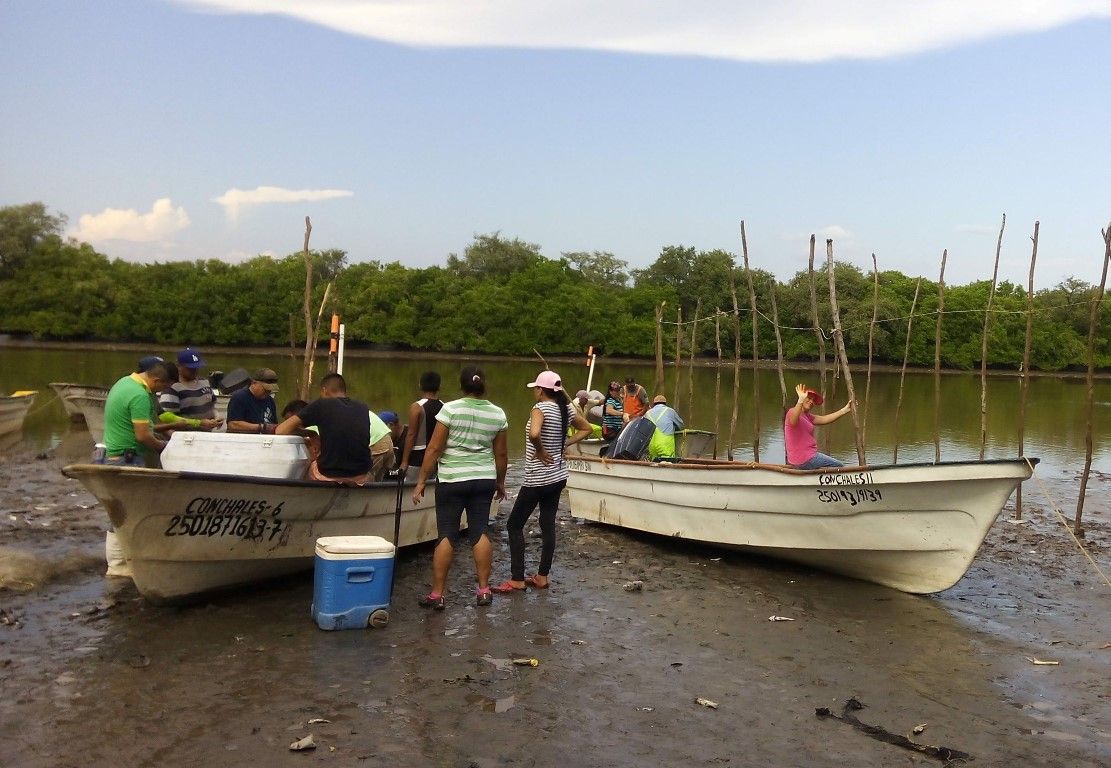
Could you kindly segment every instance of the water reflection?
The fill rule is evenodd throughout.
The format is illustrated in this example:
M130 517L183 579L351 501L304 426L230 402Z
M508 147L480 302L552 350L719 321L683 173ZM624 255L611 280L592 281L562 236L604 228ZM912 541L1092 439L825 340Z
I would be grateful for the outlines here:
M1044 459L1043 470L1073 469L1084 452L1085 390L1083 380L1040 377L1031 380L1026 429L1026 454ZM132 369L140 353L128 352L5 349L0 374L0 390L38 388L41 399L53 396L47 382L61 380L108 385ZM462 357L405 359L349 358L344 369L352 394L379 410L404 411L417 393L417 381L424 370L438 370L444 378L444 399L456 397ZM976 372L943 375L940 421L943 460L978 458L980 434L980 382ZM695 369L692 387L685 367L676 385L676 371L667 369L664 390L691 427L718 430L721 449L727 443L731 414L732 368L721 371L721 402L714 408L715 369ZM906 376L898 433L900 461L933 461L933 374L918 372ZM506 409L513 434L510 443L511 458L518 459L523 452L523 439L518 439L533 400L526 386L543 366L539 361L480 360L488 375L491 399ZM1010 457L1017 454L1020 380L1013 376L995 376L988 381L988 457ZM870 463L890 462L896 437L893 419L900 377L894 372L874 372L866 423L867 452ZM279 374L282 388L277 397L281 404L294 397L300 370L300 358L279 351L265 356L204 351L212 369L273 367ZM775 370L760 370L760 457L766 461L782 461L781 401ZM55 446L66 436L71 426L56 395L52 401L40 401L24 425L23 443L36 450ZM1111 427L1111 381L1098 381L1096 391L1094 468L1111 473L1111 455L1105 438ZM752 458L752 371L741 370L738 423L732 440L737 455ZM594 372L593 388L631 374L650 388L655 374L650 363L615 364L601 359ZM823 450L848 460L855 458L851 419L846 418L823 429ZM552 364L572 391L586 385L587 368L577 360ZM816 371L787 371L788 391L797 380L817 385ZM827 393L832 408L846 400L843 382ZM864 396L863 372L857 372L858 399ZM166 356L175 350L153 348ZM316 371L323 371L325 363L319 359Z

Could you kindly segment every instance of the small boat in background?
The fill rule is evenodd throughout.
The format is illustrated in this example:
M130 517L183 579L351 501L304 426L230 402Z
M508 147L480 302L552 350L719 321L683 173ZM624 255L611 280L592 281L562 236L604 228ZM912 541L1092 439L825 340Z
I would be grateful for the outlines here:
M801 471L782 466L707 459L667 463L602 459L583 456L568 458L568 489L572 516L626 528L749 551L799 563L912 593L934 593L951 587L965 575L993 522L1018 484L1030 477L1037 458L853 467L825 470Z
M70 396L70 400L82 413L88 429L95 444L103 443L105 420L105 404L107 396L107 389L102 393L90 391L84 394L75 394ZM230 396L225 394L217 394L216 399L216 417L225 420Z
M33 404L37 391L31 390L22 390L13 393L9 396L0 396L0 436L21 431L24 419Z
M81 396L97 395L106 397L109 389L101 386L64 382L52 382L48 384L59 397L67 414L72 421L83 421L85 417L80 407L71 398Z

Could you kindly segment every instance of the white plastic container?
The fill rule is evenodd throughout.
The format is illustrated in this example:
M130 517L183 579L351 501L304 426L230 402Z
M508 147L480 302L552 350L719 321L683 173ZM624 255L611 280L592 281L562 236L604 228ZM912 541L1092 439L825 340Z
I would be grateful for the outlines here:
M199 472L214 474L279 479L304 479L309 463L309 456L303 437L287 436L205 432L175 432L160 457L163 470Z

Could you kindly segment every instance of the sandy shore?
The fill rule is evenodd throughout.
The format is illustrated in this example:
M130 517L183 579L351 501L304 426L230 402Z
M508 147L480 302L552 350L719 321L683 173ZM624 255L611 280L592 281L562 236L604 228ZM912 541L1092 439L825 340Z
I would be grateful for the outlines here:
M975 765L1099 766L1111 764L1111 593L1048 510L1037 488L1027 485L1027 523L997 521L970 572L956 587L934 597L917 597L776 562L572 520L562 508L552 589L500 598L487 610L474 606L470 559L457 558L446 612L429 613L414 604L429 579L430 547L402 552L391 624L382 630L323 633L310 620L311 574L246 588L191 607L155 608L140 599L129 581L102 577L105 516L92 496L57 470L70 459L63 447L49 454L7 456L0 473L0 719L5 725L0 764L26 766L302 765L439 766L844 766L943 765L943 761L872 738L848 724L814 716L820 706L839 714L850 696L865 704L858 719L925 745L942 746L972 755ZM1086 546L1106 573L1111 571L1111 480L1097 475L1088 502ZM509 575L503 511L493 531L498 580ZM1060 504L1076 496L1074 475L1044 478ZM290 753L290 742L312 733L316 750ZM537 668L510 665L515 656L536 657ZM539 539L530 538L529 563L535 563ZM639 593L621 588L631 580L644 581Z

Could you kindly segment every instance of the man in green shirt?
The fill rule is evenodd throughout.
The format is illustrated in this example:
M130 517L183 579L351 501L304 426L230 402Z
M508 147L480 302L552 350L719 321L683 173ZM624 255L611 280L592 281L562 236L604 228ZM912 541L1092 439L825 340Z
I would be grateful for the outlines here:
M104 441L106 449L104 463L137 466L145 466L144 452L160 453L166 444L154 431L155 410L152 395L166 388L171 383L166 363L159 361L148 365L140 365L141 370L123 377L116 382L109 392L105 405L105 422Z

